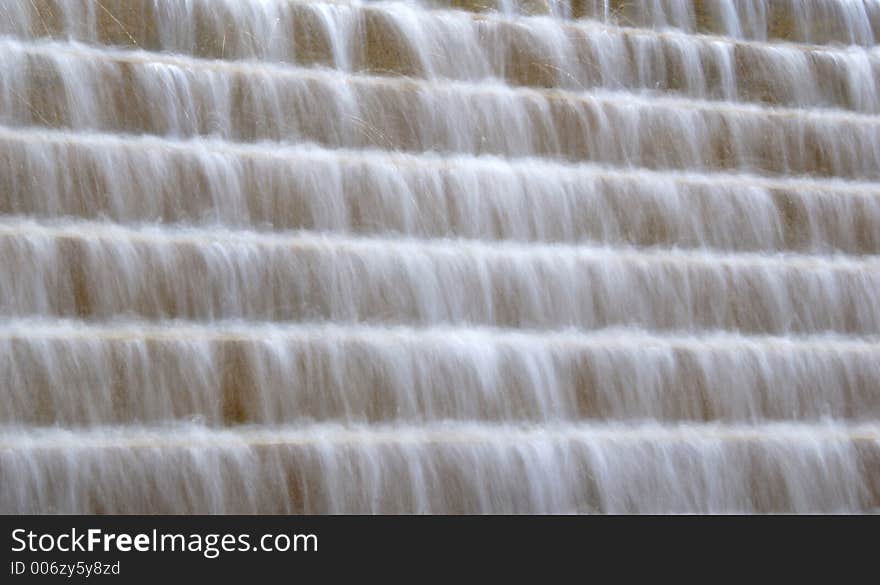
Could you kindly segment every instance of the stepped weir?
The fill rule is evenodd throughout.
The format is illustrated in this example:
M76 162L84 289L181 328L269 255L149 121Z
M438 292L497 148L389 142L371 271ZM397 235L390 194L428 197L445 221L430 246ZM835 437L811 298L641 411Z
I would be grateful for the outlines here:
M710 513L871 512L880 506L880 1L859 0L0 0L0 513Z

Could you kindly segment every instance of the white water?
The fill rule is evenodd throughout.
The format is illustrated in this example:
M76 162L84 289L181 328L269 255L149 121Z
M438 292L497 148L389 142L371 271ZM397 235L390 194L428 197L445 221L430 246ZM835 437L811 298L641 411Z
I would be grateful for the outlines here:
M673 0L629 2L501 2L479 15L468 2L248 1L0 0L0 512L862 512L880 506L880 55L872 45L880 8L870 0Z
M680 427L600 425L530 427L451 423L410 426L356 426L320 425L299 429L213 431L188 425L75 432L53 429L3 436L0 472L20 479L0 494L2 508L42 512L83 509L108 513L203 512L362 512L401 513L446 511L451 513L504 512L611 513L740 512L823 509L843 513L875 504L877 453L871 449L880 438L878 426L819 425L807 428L785 424L739 427ZM753 485L755 475L766 479L765 484Z
M575 90L595 87L665 90L696 98L735 99L801 106L816 105L876 113L880 108L880 97L874 72L880 65L877 51L861 47L822 47L748 41L722 36L695 36L672 30L623 28L590 21L576 23L547 17L516 19L496 15L478 19L465 11L428 11L401 3L333 3L274 0L254 9L249 3L200 0L187 6L188 15L177 0L165 0L153 4L137 2L121 13L127 22L101 27L103 13L89 1L60 3L54 10L62 15L48 22L32 10L10 17L1 32L25 38L29 34L94 43L108 42L211 58L250 59L328 66L338 70L409 74L430 78L465 80L505 79L515 85L558 87Z

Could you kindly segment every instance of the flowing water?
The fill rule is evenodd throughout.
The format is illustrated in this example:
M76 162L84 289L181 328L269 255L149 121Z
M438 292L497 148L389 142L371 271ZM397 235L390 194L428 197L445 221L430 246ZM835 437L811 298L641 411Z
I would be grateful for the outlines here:
M0 0L0 511L113 513L866 512L880 510L880 48L880 2L873 0L119 0Z

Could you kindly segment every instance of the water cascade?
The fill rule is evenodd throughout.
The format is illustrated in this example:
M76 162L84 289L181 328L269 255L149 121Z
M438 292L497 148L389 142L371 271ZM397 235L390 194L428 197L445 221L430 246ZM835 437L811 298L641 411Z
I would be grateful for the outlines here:
M0 0L0 513L407 513L866 512L880 510L880 49L880 1L855 0Z

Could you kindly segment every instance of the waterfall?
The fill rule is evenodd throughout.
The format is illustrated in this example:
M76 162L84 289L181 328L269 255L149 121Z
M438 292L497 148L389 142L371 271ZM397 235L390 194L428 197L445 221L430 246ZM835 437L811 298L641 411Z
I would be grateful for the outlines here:
M0 513L689 513L866 512L880 510L880 50L880 1L862 0L0 0Z

